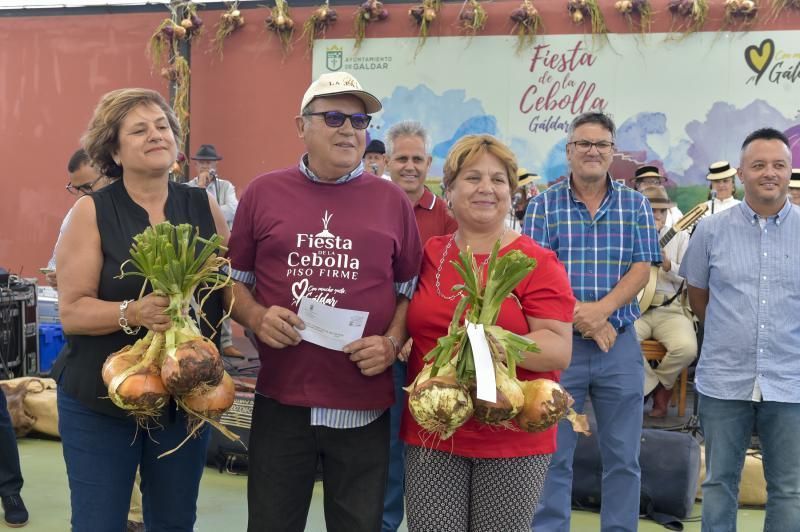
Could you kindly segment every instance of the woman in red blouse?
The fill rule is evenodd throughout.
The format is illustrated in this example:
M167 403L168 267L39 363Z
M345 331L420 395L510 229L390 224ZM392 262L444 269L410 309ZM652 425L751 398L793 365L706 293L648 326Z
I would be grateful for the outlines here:
M424 366L423 356L434 347L438 338L444 336L461 294L451 288L462 282L451 263L462 249L471 248L484 271L489 254L495 242L501 240L500 256L516 248L537 260L537 266L516 288L503 305L497 323L504 329L532 338L542 351L538 353L526 353L524 362L517 366L517 377L522 380L541 378L558 379L559 371L567 367L571 359L573 310L575 302L564 267L552 252L541 247L528 237L508 228L504 223L517 185L517 162L509 148L490 135L470 135L462 138L452 148L445 162L443 183L448 203L460 227L455 234L430 238L425 247L418 288L408 310L408 329L414 343L408 361L408 383L412 382ZM505 532L528 531L556 441L556 427L540 433L529 433L485 425L471 419L450 438L442 441L423 430L405 409L400 435L407 444L406 473L407 522L410 531L501 531Z

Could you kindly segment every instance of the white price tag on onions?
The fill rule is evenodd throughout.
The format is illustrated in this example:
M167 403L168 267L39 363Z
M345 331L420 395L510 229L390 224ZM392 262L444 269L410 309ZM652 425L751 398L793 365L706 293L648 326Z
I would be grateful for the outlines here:
M465 323L473 354L476 374L477 394L477 398L489 402L496 403L497 399L497 391L494 364L482 324L474 324L467 321Z

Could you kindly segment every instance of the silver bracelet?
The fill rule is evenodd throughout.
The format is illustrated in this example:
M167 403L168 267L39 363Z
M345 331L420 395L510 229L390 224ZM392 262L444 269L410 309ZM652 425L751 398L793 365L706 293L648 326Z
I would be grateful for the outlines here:
M135 335L139 333L141 326L137 326L135 329L130 327L128 321L126 317L126 311L129 304L135 300L124 300L119 307L119 316L118 323L124 332L129 335Z
M391 343L393 345L395 358L399 353L400 349L397 339L390 335L389 336L385 336Z

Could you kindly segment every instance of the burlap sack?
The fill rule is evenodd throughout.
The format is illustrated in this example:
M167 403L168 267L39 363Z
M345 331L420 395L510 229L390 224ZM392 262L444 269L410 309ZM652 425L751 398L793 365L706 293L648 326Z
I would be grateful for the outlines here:
M6 395L13 426L18 437L22 437L33 431L58 438L58 417L56 401L56 382L51 378L21 377L0 382L0 387Z
M763 471L763 466L760 456L756 456L748 454L745 459L745 463L743 469L740 483L738 501L739 505L746 506L765 506L767 497L766 490L766 483ZM705 478L705 453L704 446L701 446L701 470L698 484L697 499L702 500L702 483Z

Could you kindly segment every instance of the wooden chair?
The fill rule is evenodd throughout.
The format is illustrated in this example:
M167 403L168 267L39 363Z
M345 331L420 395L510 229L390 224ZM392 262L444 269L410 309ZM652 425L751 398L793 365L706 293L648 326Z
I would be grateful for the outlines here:
M678 409L678 415L682 417L685 415L686 405L686 400L688 376L688 369L684 368L680 374L678 381L678 386L673 386L673 390L671 404L675 405L677 399ZM660 361L665 357L667 352L663 345L657 341L653 340L646 340L641 342L641 351L646 361Z

